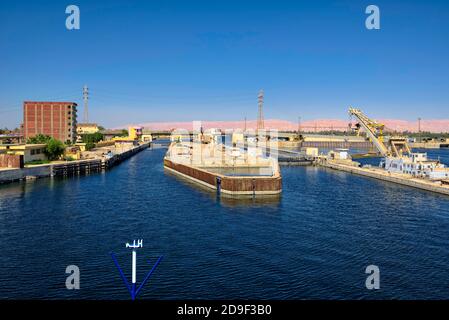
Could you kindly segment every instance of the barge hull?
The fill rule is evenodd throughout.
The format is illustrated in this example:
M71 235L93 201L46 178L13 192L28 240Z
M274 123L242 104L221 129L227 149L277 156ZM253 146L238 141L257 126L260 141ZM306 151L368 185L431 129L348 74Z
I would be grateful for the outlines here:
M164 159L164 167L169 171L184 177L190 180L212 189L217 190L218 188L218 181L220 181L220 193L231 195L265 195L280 194L282 191L282 177L260 177L256 176L248 177L231 177L218 174L199 169L199 168L179 163L175 163L168 159Z

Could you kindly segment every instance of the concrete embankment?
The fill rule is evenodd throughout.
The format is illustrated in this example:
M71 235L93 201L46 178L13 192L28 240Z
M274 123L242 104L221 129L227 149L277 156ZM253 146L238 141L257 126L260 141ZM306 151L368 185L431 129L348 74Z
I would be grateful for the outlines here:
M365 149L369 150L372 149L372 143L368 141L346 141L342 139L339 140L330 138L328 139L315 140L311 139L304 141L278 141L279 148L294 148L299 149L303 147L308 147L327 148L325 149L334 148L346 148Z
M333 169L347 172L360 175L391 182L403 185L421 189L438 193L442 194L449 195L449 186L440 184L440 183L412 177L408 175L402 174L389 173L382 169L378 168L362 168L329 161L324 161L319 163L321 166Z
M20 169L0 169L0 184L29 179L56 176L64 176L82 174L93 172L98 172L112 167L141 151L149 147L149 142L136 147L114 154L111 158L95 159L79 160L61 163L47 164L31 166Z
M28 177L34 177L38 178L51 176L52 169L52 165L41 165L20 169L0 169L0 183L7 183L26 179Z
M415 143L410 143L410 147L412 148L425 149L434 149L447 148L449 147L449 143L431 142L413 142Z
M122 152L114 154L111 158L103 160L103 164L104 168L109 168L120 163L121 162L129 158L143 150L149 147L150 143L151 142L147 142L138 146Z

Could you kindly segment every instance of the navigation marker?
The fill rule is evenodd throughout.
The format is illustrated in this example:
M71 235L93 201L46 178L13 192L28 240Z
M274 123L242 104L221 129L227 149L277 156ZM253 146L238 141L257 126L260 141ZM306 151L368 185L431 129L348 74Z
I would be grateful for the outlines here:
M111 256L115 264L119 271L120 275L126 286L131 296L131 300L135 300L137 296L154 271L161 261L163 257L161 255L146 276L136 291L136 249L143 248L143 239L139 240L133 240L132 244L126 242L125 248L132 248L132 281L130 285L127 279L119 265L114 253L111 251Z

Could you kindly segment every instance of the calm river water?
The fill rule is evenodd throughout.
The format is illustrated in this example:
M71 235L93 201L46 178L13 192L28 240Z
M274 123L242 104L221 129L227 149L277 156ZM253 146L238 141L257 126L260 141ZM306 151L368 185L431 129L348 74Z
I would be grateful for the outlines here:
M129 299L129 295L111 258L110 252L114 252L129 279L131 270L131 254L124 244L133 239L144 239L144 247L137 252L137 278L140 282L160 254L165 257L141 293L140 299L226 299L239 298L272 299L382 299L449 298L449 197L350 174L313 167L282 167L283 192L280 197L242 201L218 199L214 193L203 190L164 171L162 164L164 148L144 151L106 173L65 179L43 179L32 182L0 186L0 298L77 299ZM365 267L372 264L380 268L380 291L365 289ZM80 267L80 290L67 290L65 269L69 264ZM449 163L449 150L430 153Z

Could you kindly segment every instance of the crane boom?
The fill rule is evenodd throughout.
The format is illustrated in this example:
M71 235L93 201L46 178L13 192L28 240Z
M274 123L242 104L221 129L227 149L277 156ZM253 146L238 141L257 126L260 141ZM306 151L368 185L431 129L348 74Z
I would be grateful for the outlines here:
M359 109L349 108L349 114L356 117L359 121L360 126L364 129L368 137L373 143L381 155L385 157L390 156L397 157L401 157L407 154L409 155L411 154L411 150L407 142L406 137L400 136L390 136L388 140L388 145L385 145L383 138L383 130L385 129L385 125L369 118Z
M366 133L368 137L373 143L381 155L385 156L389 155L389 151L383 142L382 130L386 127L382 124L368 118L361 110L353 108L349 108L349 114L356 117L359 121L360 125L362 126Z

